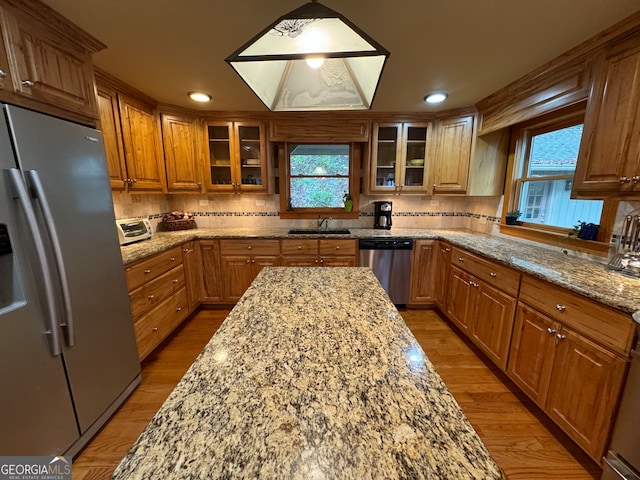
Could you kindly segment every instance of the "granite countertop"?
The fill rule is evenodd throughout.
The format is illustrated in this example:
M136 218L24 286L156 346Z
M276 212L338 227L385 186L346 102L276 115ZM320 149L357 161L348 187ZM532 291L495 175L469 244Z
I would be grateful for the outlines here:
M512 239L504 236L488 235L461 229L394 229L388 230L362 229L351 229L351 235L334 234L323 236L329 238L339 238L408 237L416 239L440 239L521 271L558 285L607 305L625 312L630 313L640 309L640 279L629 278L614 272L607 271L604 264L587 259L564 255L559 248L555 249L539 246L531 242ZM152 239L121 247L123 262L127 264L184 242L195 239L228 238L308 238L312 235L289 235L287 228L253 229L249 228L227 229L199 229L156 233Z
M366 479L381 478L486 479L501 479L503 475L369 268L333 268L329 269L272 267L263 269L114 472L113 480L136 479L258 478L281 479Z

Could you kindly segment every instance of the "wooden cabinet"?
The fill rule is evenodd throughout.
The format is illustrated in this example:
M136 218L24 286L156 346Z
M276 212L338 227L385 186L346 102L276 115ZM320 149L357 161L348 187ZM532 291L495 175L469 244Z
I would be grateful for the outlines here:
M434 282L434 290L433 295L435 303L441 311L445 312L447 295L449 290L448 286L450 267L451 251L451 247L448 243L441 241L437 241L435 248Z
M182 247L183 260L186 285L186 290L190 312L194 310L201 302L201 294L202 264L200 250L200 245L198 241L191 241L186 243Z
M267 190L267 151L263 122L208 122L206 126L206 137L208 141L208 149L209 159L204 174L207 190L219 192L263 192Z
M91 54L103 49L104 45L86 34L44 4L32 5L25 3L18 9L2 3L0 7L0 24L6 57L2 59L2 97L6 101L89 124L94 124L97 114Z
M113 190L161 192L166 190L166 179L159 132L159 122L153 101L97 68L96 74L100 127L103 132L108 170Z
M436 155L433 163L432 194L463 194L467 192L468 175L471 158L472 146L475 129L475 115L465 115L439 120L436 125L437 143Z
M198 146L198 120L190 117L170 114L161 114L163 148L167 181L167 189L171 192L202 192L202 182L201 177L202 173L201 162Z
M353 267L357 266L357 240L353 239L283 239L281 245L281 264L284 266L313 266L336 267Z
M224 301L224 294L221 264L219 240L200 240L199 245L202 265L201 268L201 299L203 303L219 303Z
M449 278L449 293L446 305L446 313L492 361L502 369L506 369L514 318L520 279L520 274L506 267L487 260L453 246L451 253L451 268Z
M624 315L539 280L526 276L523 280L508 369L508 373L515 383L544 409L547 414L596 461L600 461L607 445L618 400L623 384L628 355L634 333L632 321Z
M431 135L431 123L416 124L402 123L389 124L385 123L373 124L373 143L369 184L369 193L390 193L405 192L424 193L428 186L429 151L432 142Z
M640 196L640 81L640 34L636 34L607 49L596 64L593 88L587 106L581 144L574 177L573 194L585 197Z
M236 240L224 239L220 241L221 270L224 283L224 300L228 302L235 302L241 297L263 267L270 266L276 266L280 264L280 240L242 239Z
M126 266L126 273L138 352L140 360L144 359L150 353L187 317L190 312L187 296L187 291L182 252L182 247L175 247L164 252Z
M411 273L409 304L413 306L422 305L433 305L435 302L435 293L437 286L435 280L436 273L435 268L437 262L436 257L438 253L438 242L434 240L416 240L414 244Z

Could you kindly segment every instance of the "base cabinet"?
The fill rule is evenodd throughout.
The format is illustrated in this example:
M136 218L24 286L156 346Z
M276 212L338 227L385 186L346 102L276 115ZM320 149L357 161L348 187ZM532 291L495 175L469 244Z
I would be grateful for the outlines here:
M220 246L218 240L200 240L199 243L201 262L201 301L204 303L219 303L224 301L224 294L220 254Z
M182 247L183 259L187 292L189 311L193 311L201 302L201 288L202 266L199 242L195 241L186 242Z
M434 281L435 281L434 290L434 300L436 305L441 311L445 311L447 298L451 256L451 247L448 243L437 240L435 250Z
M281 246L281 265L286 266L311 267L353 267L357 266L357 245L356 240L348 239L343 240L327 239L283 239Z
M434 281L435 277L436 255L438 251L438 242L433 240L415 240L414 245L411 274L409 304L413 306L432 306L435 302L435 292L438 284Z

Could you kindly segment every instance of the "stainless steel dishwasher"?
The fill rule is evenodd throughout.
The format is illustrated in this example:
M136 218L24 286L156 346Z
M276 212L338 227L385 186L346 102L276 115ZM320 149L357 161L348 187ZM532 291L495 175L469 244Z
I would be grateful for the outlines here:
M405 238L385 239L372 239L360 239L359 244L359 266L370 267L376 276L394 304L398 306L406 306L409 296L411 261L414 240Z

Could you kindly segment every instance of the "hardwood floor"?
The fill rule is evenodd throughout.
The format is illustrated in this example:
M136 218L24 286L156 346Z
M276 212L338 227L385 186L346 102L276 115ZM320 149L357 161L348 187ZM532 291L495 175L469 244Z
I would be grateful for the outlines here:
M525 396L496 368L487 361L481 360L475 347L456 334L445 320L435 311L421 310L403 310L401 314L448 387L497 462L511 480L539 480L558 479L587 480L600 479L601 469L577 447ZM95 438L73 461L73 480L107 480L117 465L227 315L229 310L202 310L195 315L151 355L142 364L142 383Z

